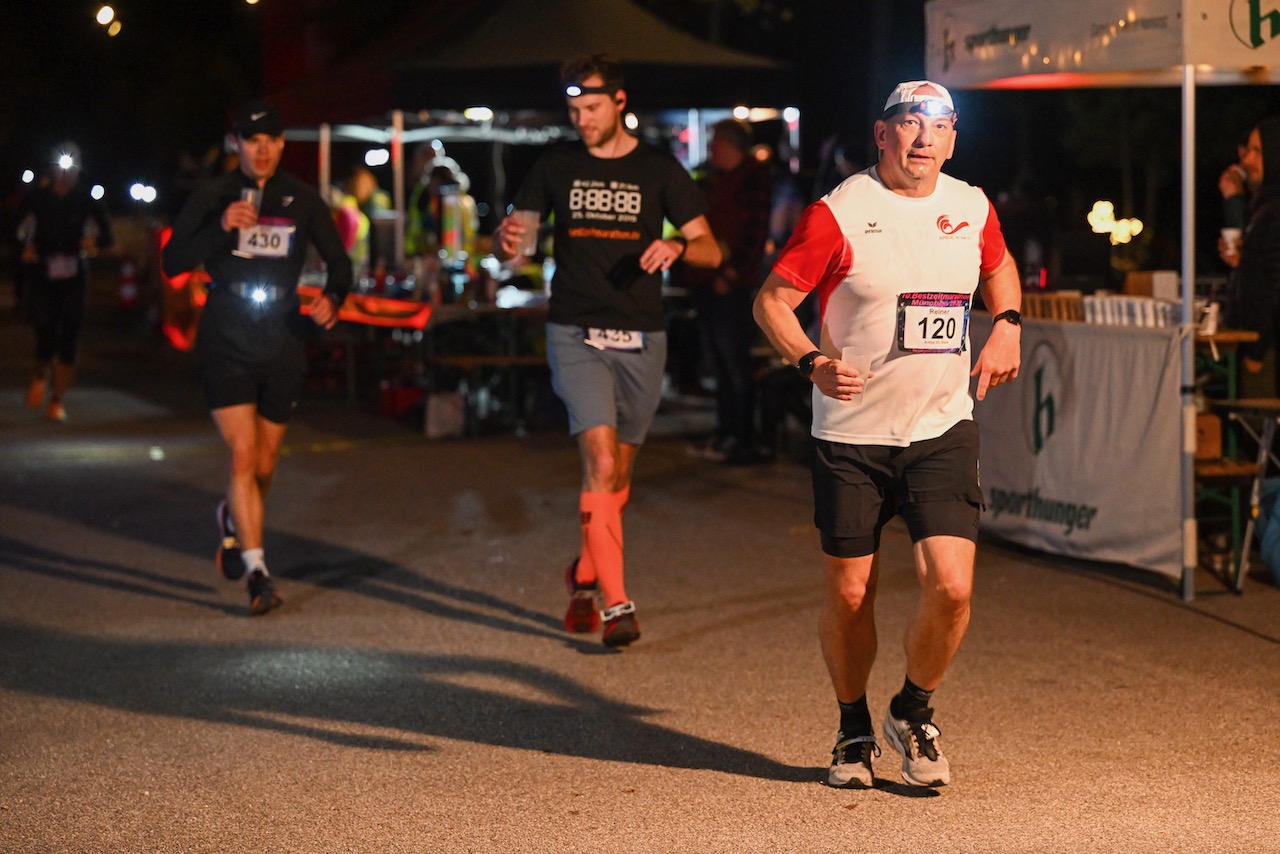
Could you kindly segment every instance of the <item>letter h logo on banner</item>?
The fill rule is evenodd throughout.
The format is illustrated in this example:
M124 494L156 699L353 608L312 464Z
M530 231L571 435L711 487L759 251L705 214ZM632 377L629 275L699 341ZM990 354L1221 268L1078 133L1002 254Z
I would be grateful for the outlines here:
M1048 438L1055 432L1055 400L1053 394L1044 394L1044 366L1035 371L1034 380L1035 394L1033 420L1032 428L1033 432L1034 452L1038 455L1043 448Z

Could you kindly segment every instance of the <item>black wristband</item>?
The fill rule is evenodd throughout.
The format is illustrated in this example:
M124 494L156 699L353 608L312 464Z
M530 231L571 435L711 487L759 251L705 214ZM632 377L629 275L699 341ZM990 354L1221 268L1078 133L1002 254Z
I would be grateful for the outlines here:
M667 239L680 243L681 249L677 258L683 257L687 249L688 242L686 238L681 235L676 235Z

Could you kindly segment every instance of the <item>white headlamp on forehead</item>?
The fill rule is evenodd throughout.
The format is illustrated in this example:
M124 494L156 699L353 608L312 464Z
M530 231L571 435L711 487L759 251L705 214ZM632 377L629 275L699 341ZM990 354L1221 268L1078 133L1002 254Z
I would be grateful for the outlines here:
M911 104L899 104L885 111L882 118L886 119L898 114L906 112L931 117L945 116L950 118L954 121L957 115L955 111L939 100L922 100Z
M615 96L617 92L617 87L601 86L587 86L577 83L571 83L566 85L565 90L565 95L570 98L590 94L603 94L611 96Z
M882 119L906 112L931 117L948 116L954 121L957 115L949 92L943 86L924 80L899 83L886 101Z

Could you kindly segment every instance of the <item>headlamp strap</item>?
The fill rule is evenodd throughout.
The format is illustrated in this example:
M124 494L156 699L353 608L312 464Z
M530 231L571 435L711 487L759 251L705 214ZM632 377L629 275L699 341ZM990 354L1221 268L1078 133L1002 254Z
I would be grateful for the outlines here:
M618 92L617 87L602 86L586 86L575 83L571 83L565 86L565 93L567 97L576 97L589 94L603 94L613 96Z

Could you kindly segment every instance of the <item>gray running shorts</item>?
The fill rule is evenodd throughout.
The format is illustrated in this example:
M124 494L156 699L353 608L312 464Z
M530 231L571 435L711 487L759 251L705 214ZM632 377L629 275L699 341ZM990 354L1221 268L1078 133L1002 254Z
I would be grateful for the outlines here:
M667 337L664 331L645 333L645 346L639 351L600 350L585 343L585 330L581 326L547 323L547 354L554 390L568 408L570 434L576 435L594 426L615 426L619 441L635 445L643 443L660 402L667 349Z

